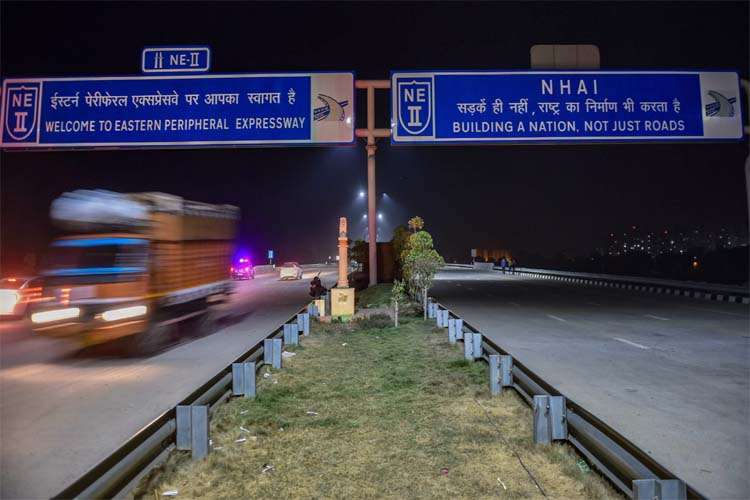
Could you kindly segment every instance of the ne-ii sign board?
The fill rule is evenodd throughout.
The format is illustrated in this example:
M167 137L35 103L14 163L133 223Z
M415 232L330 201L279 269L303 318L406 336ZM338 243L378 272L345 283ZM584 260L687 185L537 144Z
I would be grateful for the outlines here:
M73 78L6 79L3 83L0 135L4 148L169 147L265 145L303 145L352 143L354 139L354 76L352 72L331 73L223 74Z
M743 134L740 102L739 77L735 72L665 71L661 72L579 71L536 72L531 71L400 71L391 73L392 142L398 144L421 144L630 141L719 140L741 139Z

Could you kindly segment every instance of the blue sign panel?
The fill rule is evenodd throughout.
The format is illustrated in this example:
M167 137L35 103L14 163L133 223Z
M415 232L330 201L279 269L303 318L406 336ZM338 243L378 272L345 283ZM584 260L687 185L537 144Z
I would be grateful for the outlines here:
M78 78L8 79L3 82L1 136L3 148L136 147L300 144L350 143L354 141L354 75L350 73L339 73L205 75Z
M273 259L274 255L274 251L272 250L268 250L268 259Z
M186 73L207 72L210 67L210 48L198 46L196 47L147 47L143 49L141 60L141 70L145 73Z
M398 144L544 142L647 141L741 139L743 132L738 74L733 72L613 72L591 71L527 72L498 71L476 72L451 71L439 72L392 72L391 79L392 105L392 142Z

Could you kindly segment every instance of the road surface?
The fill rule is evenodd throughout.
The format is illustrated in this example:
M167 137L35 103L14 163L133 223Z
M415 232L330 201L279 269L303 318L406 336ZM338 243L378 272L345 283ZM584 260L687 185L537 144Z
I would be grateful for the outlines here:
M255 280L240 282L229 309L234 319L231 325L206 336L188 339L151 357L125 359L114 356L81 356L66 342L33 337L19 322L2 324L0 331L0 497L4 499L27 498L47 498L59 492L111 453L132 435L187 396L287 319L309 300L308 289L313 270L307 269L301 281L278 281L276 274L259 275ZM328 288L336 280L335 268L322 268L321 277Z
M710 499L750 499L750 391L750 323L748 306L582 285L495 272L447 268L439 274L431 294L566 395L592 412Z

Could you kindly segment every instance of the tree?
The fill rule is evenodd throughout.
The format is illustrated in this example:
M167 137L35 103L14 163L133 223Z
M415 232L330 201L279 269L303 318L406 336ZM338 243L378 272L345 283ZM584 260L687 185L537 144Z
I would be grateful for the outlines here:
M421 217L417 216L411 218L408 222L409 228L413 231L411 232L415 233L423 229L424 225L424 221Z
M418 231L411 235L409 239L409 244L404 257L404 273L414 294L419 297L423 307L424 318L427 319L427 293L433 281L435 274L444 264L444 260L433 247L433 241L431 235L425 231Z
M395 280L392 287L391 294L391 301L394 307L394 315L395 327L399 327L398 326L399 304L405 303L407 299L405 282L397 280Z
M349 255L350 261L355 261L357 264L362 266L362 270L364 271L368 264L369 259L368 244L363 240L355 240L349 250Z
M403 279L403 257L409 241L410 233L408 228L403 225L399 225L394 229L392 241L394 260L396 270L395 274L397 278Z

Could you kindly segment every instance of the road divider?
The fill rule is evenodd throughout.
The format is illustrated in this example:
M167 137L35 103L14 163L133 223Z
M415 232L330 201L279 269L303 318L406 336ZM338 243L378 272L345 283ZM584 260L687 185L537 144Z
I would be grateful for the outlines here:
M581 406L561 393L554 387L476 329L463 318L431 298L428 303L428 318L435 320L438 328L448 328L448 341L454 345L462 340L466 359L481 360L489 364L489 382L491 394L499 396L505 388L515 390L533 410L534 443L548 444L554 441L567 441L619 489L624 495L637 500L678 500L705 497L612 428ZM617 337L616 340L644 349L649 348Z
M704 300L733 303L750 304L750 291L747 287L704 283L684 282L673 280L604 274L583 273L519 267L512 270L507 267L504 273L531 276L537 278L590 286L596 286L661 294L694 298ZM447 264L446 267L473 269L477 267L467 264ZM491 270L502 272L502 268L490 265ZM487 270L487 263L478 263L483 265L482 270Z

